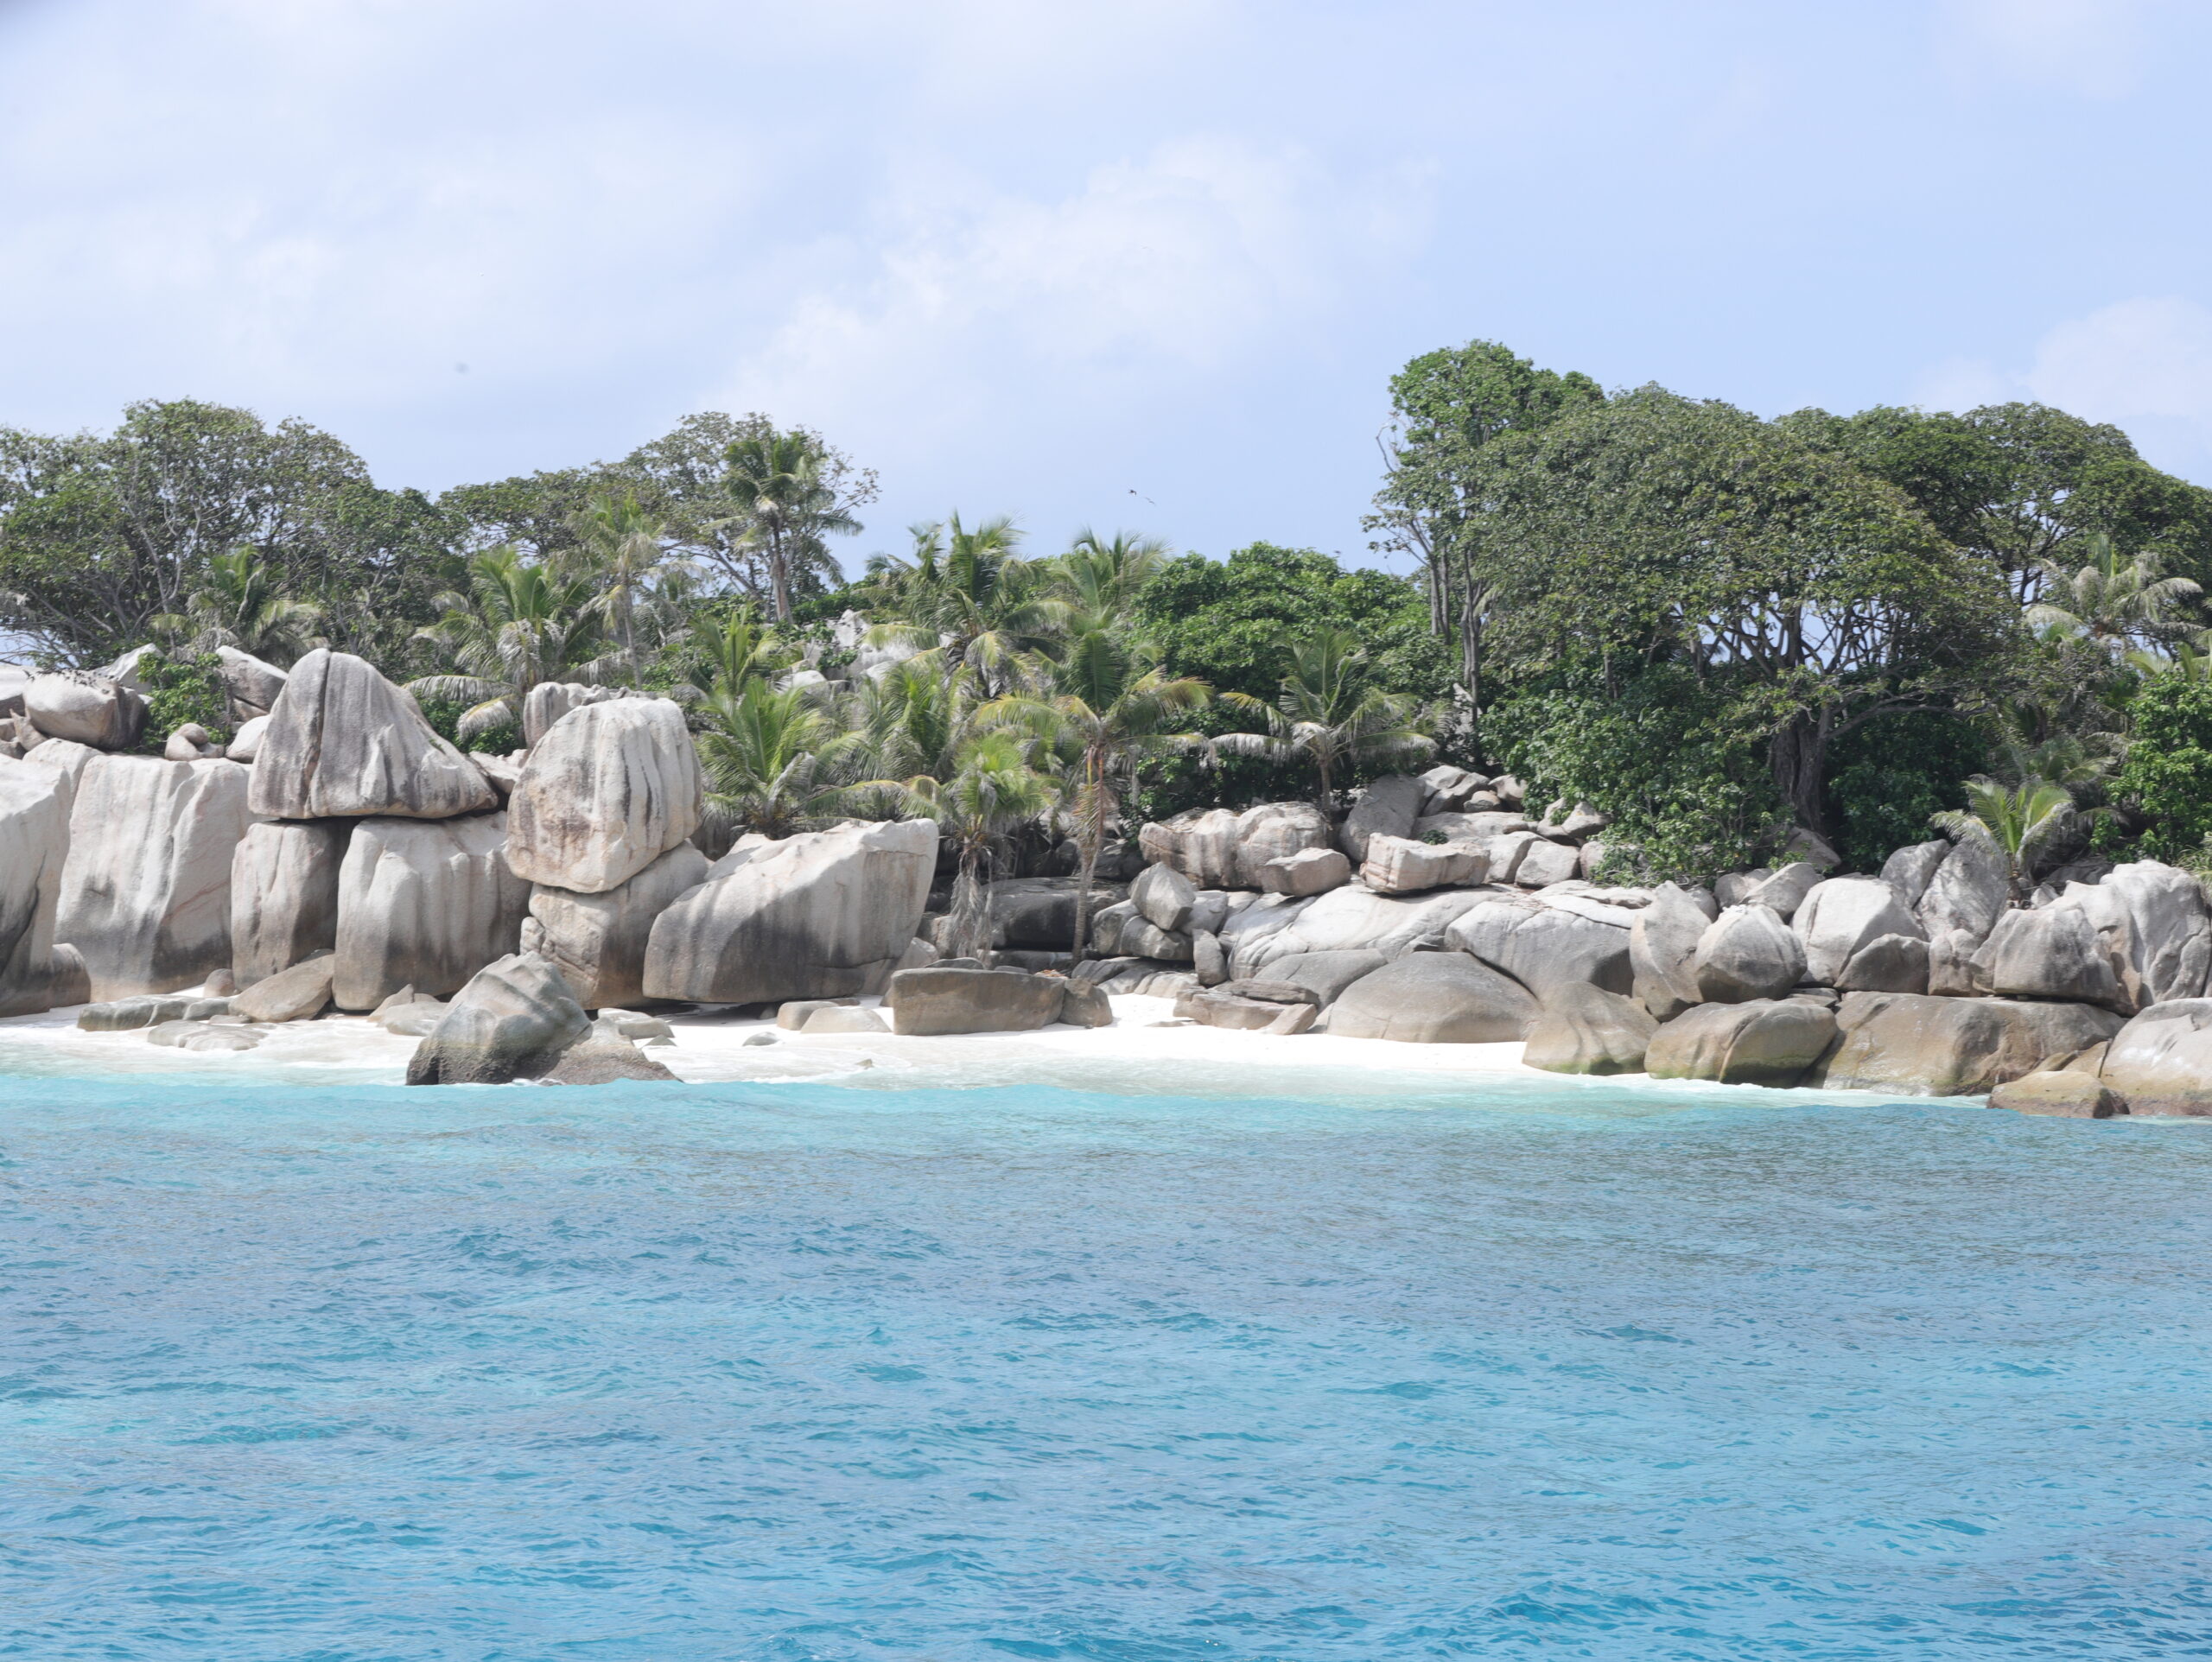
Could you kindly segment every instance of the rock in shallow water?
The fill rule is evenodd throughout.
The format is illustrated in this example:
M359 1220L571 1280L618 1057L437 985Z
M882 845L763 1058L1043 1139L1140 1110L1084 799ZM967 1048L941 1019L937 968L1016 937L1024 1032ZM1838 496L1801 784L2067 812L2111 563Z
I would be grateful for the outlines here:
M1544 1070L1581 1075L1609 1075L1643 1071L1646 1054L1658 1024L1639 1001L1592 985L1564 983L1545 997L1541 1012L1530 1031L1522 1057L1524 1065Z
M409 1065L407 1084L502 1083L550 1072L564 1051L590 1031L590 1022L553 966L536 955L515 954L486 966L467 981L431 1034L421 1043Z
M1646 1069L1653 1078L1680 1078L1784 1088L1798 1084L1828 1049L1837 1035L1836 1018L1824 1005L1795 999L1762 999L1699 1005L1657 1029L1644 1056Z

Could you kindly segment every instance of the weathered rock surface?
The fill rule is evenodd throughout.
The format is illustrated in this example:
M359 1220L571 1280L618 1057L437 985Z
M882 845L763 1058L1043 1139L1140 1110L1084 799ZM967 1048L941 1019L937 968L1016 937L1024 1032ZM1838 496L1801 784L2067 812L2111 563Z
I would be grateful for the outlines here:
M233 1012L252 1022L277 1023L312 1019L329 1005L334 959L326 955L302 962L257 980L232 1001Z
M1895 850L1885 860L1879 875L1895 889L1902 903L1909 908L1917 908L1936 873L1951 850L1951 844L1940 839Z
M1616 994L1629 994L1634 984L1630 960L1630 929L1596 921L1580 914L1518 899L1490 899L1471 907L1446 929L1446 942L1509 975L1548 1003L1559 988L1579 984L1597 986Z
M1471 885L1484 881L1489 872L1489 857L1481 847L1470 844L1430 844L1377 832L1366 839L1365 862L1361 870L1362 882L1373 892L1386 894L1416 893L1446 886Z
M2036 1115L2104 1119L2126 1111L2120 1098L2093 1075L2069 1071L2038 1071L1998 1085L1990 1092L1989 1107Z
M505 815L487 815L439 821L372 817L356 823L340 866L333 999L342 1010L371 1010L404 985L435 996L457 992L488 965L516 953L530 887L511 872L504 855Z
M1769 908L1748 904L1727 908L1700 936L1692 967L1700 999L1707 1003L1729 1004L1778 999L1805 978L1805 954L1798 936Z
M2124 1099L2131 1117L2212 1117L2212 998L2193 998L2155 1005L2130 1018L2112 1038L2100 1072L2100 1082Z
M269 724L269 717L263 715L251 718L239 726L223 752L227 759L251 764L257 756L262 738Z
M747 859L679 898L652 924L646 956L643 990L647 996L730 1005L872 993L887 980L917 932L926 904L936 859L938 830L931 821L845 825L829 831L801 834L753 849Z
M1193 958L1192 936L1182 930L1164 930L1140 914L1122 923L1117 948L1122 953L1169 962L1191 963Z
M2060 999L2104 1005L2128 1014L2133 1003L2122 991L2117 974L2101 949L2095 928L2082 909L2061 905L2041 910L2010 910L2001 916L1975 958L1979 977L1995 995Z
M1260 887L1268 893L1299 897L1318 895L1344 885L1351 879L1351 865L1344 853L1332 849L1310 849L1266 862L1259 871Z
M1545 1070L1584 1075L1608 1075L1641 1071L1657 1024L1639 1001L1592 985L1567 981L1544 995L1541 1012L1529 1032L1522 1056L1524 1065Z
M1878 936L1854 953L1834 983L1840 990L1899 993L1922 994L1929 991L1929 944L1919 936L1891 934Z
M496 796L474 763L432 730L411 696L358 657L318 649L296 664L272 711L253 764L251 806L257 815L283 819L379 816L439 820L493 808Z
M547 682L532 688L524 697L522 724L524 747L534 748L546 733L575 709L620 698L625 695L615 688L570 682Z
M238 986L245 988L336 943L340 872L353 821L266 821L249 825L232 857L230 878L231 970Z
M1932 944L1941 942L1948 933L1964 933L1979 948L2009 904L2010 892L2002 857L1990 844L1971 837L1951 847L1936 868L1914 910Z
M1122 901L1096 911L1091 919L1090 952L1098 956L1122 955L1119 943L1122 932L1128 921L1137 916L1134 902Z
M1333 829L1319 809L1307 803L1268 803L1238 812L1227 809L1192 810L1142 827L1138 840L1147 860L1173 866L1201 888L1258 889L1260 869L1268 861L1307 849L1334 847Z
M1758 999L1702 1005L1658 1028L1645 1056L1646 1069L1654 1078L1685 1078L1778 1088L1795 1086L1817 1063L1836 1037L1837 1018L1824 1005L1795 999Z
M775 1014L776 1026L785 1031L803 1031L810 1018L819 1011L834 1007L857 1008L857 998L847 998L787 1000L779 1005Z
M587 894L543 885L533 886L520 932L520 949L543 956L555 965L582 1005L588 1010L632 1004L643 999L645 965L653 923L676 901L706 881L710 862L687 841L673 848L626 881L604 892Z
M1435 834L1452 842L1467 842L1485 847L1509 835L1534 833L1534 823L1519 812L1498 810L1424 814L1416 822L1413 835L1419 840Z
M270 715L289 678L286 672L233 646L216 647L232 721L241 724Z
M87 1004L77 1018L77 1027L88 1031L131 1031L170 1022L204 1021L215 1015L230 1013L229 999L192 997L162 997L141 995L116 1000Z
M1201 986L1216 986L1230 979L1230 961L1218 936L1210 931L1198 930L1191 935L1192 970Z
M1087 1029L1111 1026L1114 1021L1109 996L1098 985L1070 980L1065 988L1058 1019L1064 1024Z
M85 768L75 795L55 933L79 948L90 974L92 997L103 1000L197 985L215 970L230 965L230 876L233 854L247 828L246 769L224 759L181 764L145 757L100 756Z
M1803 946L1804 978L1819 985L1835 986L1847 964L1860 949L1882 936L1923 936L1922 926L1888 882L1878 878L1844 877L1815 881L1805 891L1795 911L1794 928ZM1770 889L1786 873L1778 873L1758 891ZM1801 864L1786 870L1811 873L1811 866Z
M1423 780L1404 776L1389 776L1367 783L1338 829L1338 845L1354 863L1368 860L1370 840L1380 835L1405 840L1410 838L1430 791Z
M1276 959L1267 967L1266 981L1289 985L1311 993L1319 1005L1332 1005L1350 986L1392 961L1382 953L1365 948L1313 952ZM1262 984L1232 981L1230 986L1243 987Z
M0 761L0 1017L40 1012L58 1003L53 961L54 930L70 841L70 819L75 788L68 774L30 761Z
M47 739L29 750L22 759L55 769L67 776L73 788L80 788L85 769L103 752L75 741L60 739Z
M1326 1030L1333 1036L1381 1038L1414 1043L1496 1043L1524 1039L1541 1012L1536 999L1517 981L1459 952L1413 952L1351 984L1330 1007Z
M1131 885L1128 897L1139 914L1159 929L1171 931L1184 930L1189 923L1198 895L1197 887L1187 877L1169 865L1149 865Z
M860 1007L855 1005L834 1004L817 1006L799 1030L802 1033L842 1035L887 1034L893 1030L875 1009Z
M544 1075L556 1068L563 1052L588 1033L591 1024L556 969L537 955L513 954L486 965L470 977L432 1033L420 1043L406 1072L408 1085L497 1083Z
M986 904L994 948L1071 951L1081 885L1076 878L1040 878L997 881L988 885ZM1119 886L1095 882L1090 891L1093 917L1123 898Z
M1068 982L1059 978L1015 971L931 968L901 971L892 976L884 1006L892 1012L893 1031L901 1035L931 1035L1036 1030L1058 1020Z
M2119 1016L2091 1005L1854 992L1844 994L1837 1017L1840 1037L1816 1082L1834 1088L1855 1088L1931 1095L1976 1094L2036 1070L2052 1057L2070 1056L2110 1037L2121 1026Z
M2118 866L2094 885L2069 884L2053 910L2078 910L2094 926L2100 952L2112 966L2125 997L2119 1008L2130 1012L2164 1001L2200 997L2212 980L2212 912L2193 876L2160 862L2145 860Z
M1396 958L1422 945L1443 946L1446 928L1467 910L1494 894L1488 891L1446 890L1412 898L1382 897L1360 887L1345 887L1311 900L1281 902L1268 910L1268 899L1246 909L1224 925L1224 940L1231 955L1233 975L1255 976L1277 959L1305 953L1367 948ZM1301 909L1287 922L1273 927L1290 906Z
M1822 882L1820 867L1801 860L1777 868L1751 887L1743 898L1743 904L1764 904L1786 921L1792 920L1806 899Z
M1573 846L1547 840L1537 834L1523 847L1520 859L1514 863L1510 880L1522 888L1538 889L1578 879L1580 870L1580 850Z
M146 701L136 692L113 680L78 672L62 671L35 676L23 687L23 713L46 737L79 742L102 751L120 751L137 745L143 733L147 710Z
M1174 1005L1174 1016L1197 1024L1287 1037L1309 1031L1315 1023L1317 1006L1303 1003L1290 1004L1249 998L1222 989L1208 991L1194 990L1179 996Z
M1695 957L1700 940L1713 920L1685 891L1671 882L1658 885L1649 905L1638 912L1630 928L1630 953L1633 994L1656 1018L1664 1023L1701 999L1695 973Z
M1936 995L1956 997L1987 997L1990 990L1978 955L1981 941L1968 929L1944 929L1929 936L1928 993Z
M531 751L509 800L507 858L517 876L579 893L602 893L629 879L690 837L702 821L704 780L681 707L668 699L627 698L579 707L554 723Z
M166 760L188 762L222 754L214 745L207 730L199 723L185 723L172 731L166 739L162 754Z
M552 1068L541 1076L547 1082L576 1086L594 1086L628 1081L677 1082L678 1077L664 1064L644 1052L636 1044L597 1023L585 1037L564 1050Z

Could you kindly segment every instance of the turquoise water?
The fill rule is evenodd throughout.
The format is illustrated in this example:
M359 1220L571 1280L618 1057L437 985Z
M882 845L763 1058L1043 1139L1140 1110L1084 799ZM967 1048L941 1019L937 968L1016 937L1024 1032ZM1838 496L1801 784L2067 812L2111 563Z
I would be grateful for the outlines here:
M2212 1334L2212 1127L2036 1121L1964 1105L1840 1106L1773 1095L1377 1079L1372 1098L1317 1102L809 1085L416 1091L0 1079L0 1656L93 1659L1112 1659L2158 1657L2212 1654L2206 1341Z

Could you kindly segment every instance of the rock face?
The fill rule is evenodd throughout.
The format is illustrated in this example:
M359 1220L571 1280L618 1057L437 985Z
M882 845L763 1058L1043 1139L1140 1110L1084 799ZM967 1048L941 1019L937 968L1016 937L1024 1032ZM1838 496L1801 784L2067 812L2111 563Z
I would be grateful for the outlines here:
M505 815L491 815L433 821L390 818L364 819L355 826L340 866L333 997L341 1010L372 1010L405 985L435 997L454 993L488 964L515 953L529 898L529 886L510 871L504 855Z
M1353 862L1363 862L1368 858L1370 840L1376 836L1409 839L1430 791L1424 780L1403 776L1389 776L1369 783L1338 830L1338 844Z
M288 680L287 673L240 650L228 646L218 646L215 653L219 661L231 717L234 724L241 724L270 715Z
M1187 928L1198 899L1198 890L1189 879L1170 866L1154 865L1147 866L1131 885L1128 898L1141 917L1163 931L1179 931Z
M1489 872L1489 858L1483 849L1470 844L1429 844L1379 833L1366 838L1365 862L1361 870L1362 882L1372 891L1389 895L1420 892L1442 887L1476 884L1484 881Z
M1308 953L1275 960L1268 967L1267 979L1311 991L1323 1007L1333 1003L1349 986L1392 961L1380 952L1360 949Z
M1971 838L1953 846L1936 867L1915 909L1925 935L1934 943L1955 930L1967 935L1978 948L2009 904L2009 890L2001 856L1988 844Z
M1422 1043L1495 1043L1524 1039L1541 1012L1536 999L1517 982L1462 953L1413 952L1351 984L1331 1007L1326 1029L1332 1035Z
M334 960L327 955L298 963L261 980L233 999L232 1012L253 1022L279 1023L311 1019L319 1015L330 1001Z
M1780 1088L1796 1086L1828 1049L1838 1031L1835 1017L1822 1005L1795 999L1760 999L1699 1006L1657 1029L1645 1057L1647 1071L1655 1078L1684 1078Z
M2132 1117L2202 1117L2212 1115L2212 998L2193 998L2154 1005L2131 1018L2113 1038L2101 1069L2101 1082L2123 1097Z
M1701 999L1694 969L1698 943L1713 920L1677 885L1660 885L1649 905L1637 913L1630 929L1630 954L1633 993L1656 1019L1664 1023Z
M556 1063L541 1077L545 1081L563 1085L592 1086L629 1081L676 1082L678 1076L659 1062L648 1056L629 1039L595 1023L591 1031L562 1053Z
M1173 866L1201 888L1258 889L1260 870L1268 861L1312 848L1333 847L1333 829L1319 809L1306 803L1268 803L1237 812L1224 809L1190 811L1141 828L1138 841L1147 860Z
M1243 978L1258 974L1276 959L1305 953L1367 948L1396 958L1424 944L1442 947L1446 928L1467 910L1490 897L1479 891L1441 891L1414 898L1381 897L1359 887L1345 887L1310 900L1254 904L1228 921L1222 934L1230 951L1233 974Z
M1884 935L1921 938L1922 927L1888 882L1877 878L1844 877L1812 883L1796 907L1793 927L1803 945L1804 978L1822 986L1837 986L1846 967L1862 948ZM1811 866L1800 864L1786 871L1811 872ZM1761 889L1770 888L1784 873L1779 873Z
M1854 953L1834 983L1840 991L1891 992L1919 994L1929 991L1929 944L1916 936L1885 935L1876 937Z
M766 1002L800 997L835 997L874 991L888 978L915 936L925 906L936 860L938 831L930 821L845 825L830 831L802 834L749 850L741 865L734 850L707 880L663 911L651 930L643 983L647 996L727 1004Z
M1658 1025L1640 1002L1591 985L1567 982L1544 997L1541 1012L1530 1031L1522 1056L1524 1065L1548 1071L1587 1075L1609 1075L1643 1070L1647 1050Z
M269 718L265 715L253 717L241 724L233 735L224 753L228 759L251 764L257 757L262 736L268 726Z
M146 702L137 693L111 679L74 672L59 672L35 676L23 687L23 711L41 733L50 738L73 740L105 751L120 751L137 745L143 733L147 710Z
M1334 850L1310 849L1266 862L1259 872L1261 889L1267 893L1300 897L1318 895L1342 886L1351 879L1351 865L1344 854Z
M1039 949L1065 952L1072 949L1080 884L1071 877L1001 880L988 886L987 903L993 948ZM1092 918L1122 898L1118 888L1095 883L1091 891Z
M497 796L474 764L432 730L412 698L359 657L318 649L296 664L270 714L252 769L251 810L259 816L283 819L377 816L441 820L494 807Z
M1754 904L1729 907L1701 934L1692 967L1701 1000L1719 1005L1778 999L1802 980L1806 968L1804 950L1796 935L1771 910Z
M1895 850L1885 860L1879 876L1894 888L1904 905L1916 909L1937 871L1950 851L1951 844L1941 839Z
M90 975L92 998L105 1000L197 985L230 962L230 876L233 857L248 824L245 768L224 759L180 764L143 757L99 756L83 770L71 815L69 857L65 867L55 935L79 948Z
M1976 1094L2035 1070L2050 1058L2070 1056L2111 1037L2121 1024L2118 1015L2081 1004L2034 1003L1869 993L1845 993L1837 1015L1840 1039L1825 1063L1819 1082L1834 1088L1856 1088L1929 1095Z
M1751 889L1744 898L1744 904L1764 904L1786 921L1792 920L1808 897L1821 885L1821 869L1811 863L1801 860L1789 863L1775 871Z
M2037 1072L1998 1085L1990 1092L1989 1107L2036 1115L2104 1119L2126 1111L2120 1098L2092 1075L2066 1070Z
M2101 950L2096 930L2087 914L2077 907L2057 905L2041 910L2012 910L2002 915L1974 960L1979 976L1994 994L2097 1004L2128 1012L2133 1002L2123 993L2117 974Z
M1585 916L1525 900L1484 900L1461 915L1445 932L1447 943L1515 979L1548 1005L1557 990L1573 985L1592 986L1615 994L1629 994L1634 984L1630 956L1630 931Z
M1512 872L1511 881L1524 888L1537 889L1574 879L1580 871L1580 851L1573 846L1538 838L1526 846Z
M523 714L523 738L525 747L533 749L546 733L574 709L622 697L621 692L614 688L574 683L548 682L532 688L524 698Z
M1128 918L1122 926L1118 943L1119 952L1166 962L1193 962L1194 948L1192 936L1185 931L1163 929L1141 915Z
M247 987L336 943L340 872L353 821L265 821L249 826L232 858L230 885L231 968L238 986Z
M587 895L542 885L532 889L520 936L522 950L544 957L557 968L581 1005L588 1010L632 1004L644 998L645 963L653 923L675 901L706 880L710 864L698 849L686 842L667 853L627 881L606 892Z
M1058 1019L1067 982L1058 978L1013 971L932 967L900 971L892 976L884 1002L892 1013L893 1031L899 1035L934 1035L1040 1029Z
M575 709L554 724L531 751L509 800L507 858L518 877L580 893L602 893L623 883L690 837L701 822L705 790L702 771L681 708L670 700L627 698Z
M552 965L533 955L515 953L485 966L470 977L429 1036L420 1043L407 1070L408 1085L504 1083L520 1077L538 1077L556 1067L563 1052L588 1033L591 1024Z
M2056 909L2077 909L2088 919L2096 934L2099 950L2113 967L2126 1001L2118 1007L2132 1012L2168 1000L2194 999L2204 994L2212 978L2212 917L2197 882L2189 873L2153 860L2119 865L2094 885L2069 884Z
M0 761L0 1017L33 1013L53 1007L55 989L53 961L55 924L69 845L73 785L70 777L58 770L26 761Z

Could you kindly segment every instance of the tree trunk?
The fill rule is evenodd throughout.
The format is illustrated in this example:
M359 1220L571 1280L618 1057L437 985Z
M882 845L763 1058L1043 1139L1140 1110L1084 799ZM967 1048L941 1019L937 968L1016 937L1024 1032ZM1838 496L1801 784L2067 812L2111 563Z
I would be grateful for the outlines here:
M1776 785L1798 825L1825 837L1827 833L1824 805L1826 754L1833 731L1833 713L1825 707L1816 711L1801 713L1775 733L1770 742L1770 761Z
M1090 782L1091 803L1084 816L1080 834L1082 854L1076 904L1072 953L1075 962L1079 965L1089 956L1091 916L1091 892L1103 841L1105 816L1102 761L1092 761L1093 776Z
M768 540L768 550L776 622L787 625L791 620L791 606L789 587L787 563L781 533L772 530Z
M963 853L951 896L949 931L952 947L951 956L976 958L988 967L991 961L986 892L979 875L980 856L974 853Z

